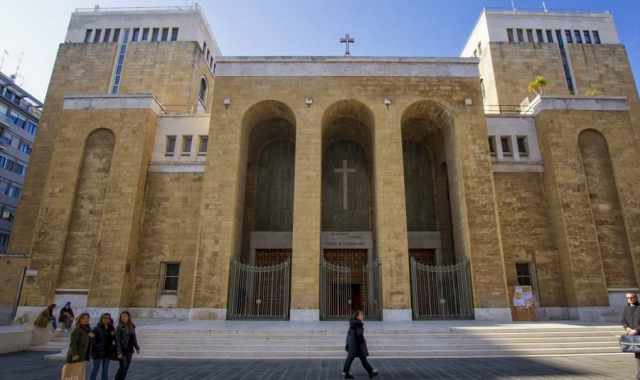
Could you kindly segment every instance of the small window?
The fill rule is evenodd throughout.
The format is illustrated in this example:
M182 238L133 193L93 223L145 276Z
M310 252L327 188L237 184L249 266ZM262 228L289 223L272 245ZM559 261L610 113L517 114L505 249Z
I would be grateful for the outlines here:
M592 44L592 41L590 32L588 30L584 30L583 32L584 36L584 42L587 44Z
M483 102L486 98L486 91L485 84L483 78L481 78L480 81L480 85L481 93L483 100Z
M575 39L576 43L581 44L582 44L582 36L580 30L574 30Z
M111 30L112 29L108 28L106 30L105 28L103 42L107 43L110 42L111 34Z
M529 157L529 153L528 140L526 136L519 136L515 139L517 140L518 153L521 158L525 158Z
M178 289L180 268L180 263L163 263L163 270L162 293L176 293Z
M562 35L562 31L560 30L556 30L556 40L559 45L563 46L564 44Z
M211 56L209 61L209 65L212 69L213 67L213 56Z
M162 28L162 34L161 41L164 42L168 41L169 35L169 28Z
M536 30L537 42L540 43L544 43L544 37L543 30L539 29Z
M601 40L600 38L599 31L592 31L594 43L597 44L601 44Z
M132 42L137 42L139 38L140 30L140 28L135 28L133 29L132 38Z
M520 43L524 42L524 33L523 29L517 29L517 34L518 42Z
M159 34L160 29L158 28L154 28L153 27L152 32L151 42L158 42Z
M192 144L192 140L193 140L191 135L185 135L183 136L182 137L182 156L187 156L191 155Z
M514 43L515 42L514 37L514 32L512 28L508 28L507 31L508 42L510 43Z
M500 139L503 157L512 157L513 155L512 147L511 138L510 136L501 136Z
M204 53L207 49L207 44L205 41L203 44L203 51Z
M481 42L478 42L478 44L477 48L479 56L482 56L482 46Z
M102 30L100 29L96 29L95 32L93 42L95 43L99 43L101 39L101 35Z
M208 62L210 56L210 52L207 48L205 61Z
M553 35L553 31L551 30L546 30L547 42L549 43L553 43L554 41Z
M167 138L166 139L165 156L169 157L174 156L175 153L176 137L175 135L169 135L165 137Z
M527 34L527 41L530 43L534 43L534 38L533 31L532 29L528 29L526 30Z
M116 42L116 44L119 40L120 34L120 30L119 28L115 28L114 31L113 42Z
M515 263L516 269L517 282L519 286L533 286L533 280L530 265L529 263Z
M143 28L142 33L142 41L148 41L149 39L149 28Z
M91 42L91 38L93 30L91 29L87 29L85 35L84 43L89 43Z
M565 30L566 42L569 43L573 43L573 39L572 34L570 30Z
M203 135L199 136L199 144L198 155L206 155L206 154L208 150L208 135Z
M488 139L489 148L490 154L492 157L496 157L496 155L495 136L489 136Z
M171 33L171 41L174 42L178 40L178 38L179 28L172 28Z

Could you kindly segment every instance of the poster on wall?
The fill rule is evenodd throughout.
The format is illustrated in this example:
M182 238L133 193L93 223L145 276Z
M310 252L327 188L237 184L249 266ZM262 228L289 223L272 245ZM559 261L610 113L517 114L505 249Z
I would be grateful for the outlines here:
M531 286L514 286L513 307L524 308L530 308L534 307L534 298L533 291Z

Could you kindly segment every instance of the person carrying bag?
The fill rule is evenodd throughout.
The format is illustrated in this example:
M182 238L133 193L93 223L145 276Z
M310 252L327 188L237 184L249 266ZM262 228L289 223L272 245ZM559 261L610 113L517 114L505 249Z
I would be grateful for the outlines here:
M89 361L91 348L91 341L93 337L90 327L90 315L87 313L83 313L76 319L76 325L71 334L69 346L67 353L66 362L62 370L61 380L86 380L86 363Z

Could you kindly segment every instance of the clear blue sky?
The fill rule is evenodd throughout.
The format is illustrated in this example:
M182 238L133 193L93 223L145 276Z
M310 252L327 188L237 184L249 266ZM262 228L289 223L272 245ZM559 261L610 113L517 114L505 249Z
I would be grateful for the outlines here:
M343 49L337 39L347 31L356 37L353 55L392 56L458 56L483 7L510 7L510 0L204 0L199 2L203 7L224 55L342 55ZM44 97L59 43L63 41L70 14L77 7L92 7L97 3L103 6L128 6L185 5L191 1L142 0L136 1L112 0L30 0L8 1L2 3L3 20L0 24L0 56L3 49L10 52L2 71L10 74L14 72L20 52L24 52L21 74L24 87L40 98ZM549 9L609 10L614 15L622 42L626 45L633 66L636 83L640 83L640 0L545 0ZM541 0L514 0L519 8L541 8Z

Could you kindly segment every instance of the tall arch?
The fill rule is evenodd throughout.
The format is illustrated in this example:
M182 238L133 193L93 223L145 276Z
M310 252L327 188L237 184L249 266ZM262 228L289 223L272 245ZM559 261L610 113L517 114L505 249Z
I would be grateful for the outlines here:
M73 203L70 222L67 234L61 273L56 287L66 289L89 289L91 285L91 278L99 242L100 225L102 218L104 203L115 145L115 137L112 131L107 129L97 129L87 137Z
M578 141L588 192L596 229L602 262L608 288L636 288L637 284L627 236L610 155L606 138L598 131L589 129L580 133Z

